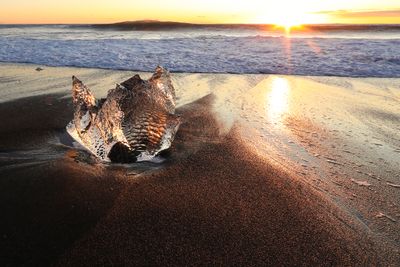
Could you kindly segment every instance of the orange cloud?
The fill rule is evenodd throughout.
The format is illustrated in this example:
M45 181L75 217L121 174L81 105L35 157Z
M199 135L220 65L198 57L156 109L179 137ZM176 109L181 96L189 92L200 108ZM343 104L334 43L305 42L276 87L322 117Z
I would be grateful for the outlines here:
M400 18L400 9L396 10L378 10L358 11L340 10L328 11L324 11L314 12L314 14L322 14L334 16L339 17L349 18L360 17L395 17Z
M348 10L340 10L324 11L314 12L314 14L324 15L330 17L330 21L338 23L360 23L364 24L383 23L391 23L395 24L400 23L400 9L394 9L392 10L354 10L356 11Z

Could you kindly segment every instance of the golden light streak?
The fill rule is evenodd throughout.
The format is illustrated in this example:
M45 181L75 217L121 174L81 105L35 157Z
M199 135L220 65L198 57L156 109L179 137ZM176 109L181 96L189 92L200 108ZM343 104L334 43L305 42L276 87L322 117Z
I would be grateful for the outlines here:
M271 122L276 123L282 123L284 115L288 113L289 107L289 97L291 89L290 83L286 78L280 77L274 77L271 83L271 87L269 92L268 92L266 101L267 103L266 107L267 111L268 118Z

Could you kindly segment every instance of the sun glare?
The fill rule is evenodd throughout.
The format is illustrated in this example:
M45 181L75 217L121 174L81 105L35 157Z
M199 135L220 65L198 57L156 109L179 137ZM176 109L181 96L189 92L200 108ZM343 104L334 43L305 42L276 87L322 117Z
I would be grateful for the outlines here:
M274 14L270 14L266 15L262 18L257 19L258 23L273 24L277 30L283 30L286 34L290 34L293 29L301 29L302 25L306 24L319 23L315 18L311 17L307 14L301 13L297 13L286 11L278 11Z
M269 120L275 123L281 123L284 115L288 112L289 108L289 99L291 87L289 80L285 78L281 77L274 77L269 87L269 91L267 95L267 112Z
M288 22L284 22L282 23L277 23L275 24L275 28L282 29L284 30L286 34L291 34L289 33L293 30L292 29L296 28L298 29L302 27L302 24L297 24Z
M273 5L274 6L268 5L265 6L265 11L257 16L255 16L253 21L256 23L269 24L275 25L276 29L281 29L288 34L294 29L302 29L302 25L310 24L327 23L327 17L323 14L317 14L313 11L312 7L305 5L300 1L279 0L281 1Z
M306 21L300 14L287 14L287 16L283 16L275 18L272 21L276 28L280 28L284 29L286 33L290 33L290 31L294 28L300 28L304 23L305 25Z

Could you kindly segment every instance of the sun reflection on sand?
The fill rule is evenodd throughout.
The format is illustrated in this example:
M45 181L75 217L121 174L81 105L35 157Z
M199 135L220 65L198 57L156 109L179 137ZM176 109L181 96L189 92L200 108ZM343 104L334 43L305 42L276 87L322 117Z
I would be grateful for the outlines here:
M285 78L279 77L274 77L272 81L270 90L267 96L267 112L268 118L271 122L276 123L282 123L283 115L288 112L289 104L288 100L291 89L289 81Z

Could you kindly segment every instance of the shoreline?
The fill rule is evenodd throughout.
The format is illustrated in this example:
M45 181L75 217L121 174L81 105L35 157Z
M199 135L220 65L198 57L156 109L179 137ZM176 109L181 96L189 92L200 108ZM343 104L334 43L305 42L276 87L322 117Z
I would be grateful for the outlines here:
M400 77L392 76L359 76L355 75L351 76L339 75L306 75L302 74L272 73L260 73L230 72L202 72L198 71L194 72L178 71L173 71L173 73L178 74L199 74L222 75L272 75L279 76L302 77L316 77L339 78L362 79L394 79L392 80L400 79ZM60 68L77 69L100 70L109 71L126 72L149 73L153 73L152 70L147 71L141 70L130 69L108 68L96 67L70 66L67 65L63 66L55 66L43 64L37 64L29 62L16 62L0 61L0 65L7 66L16 66L20 65L29 67L30 66L37 68L37 67L44 68ZM280 36L275 38L281 38Z
M0 228L8 248L3 258L8 262L57 264L61 266L73 266L88 262L92 264L224 264L237 263L248 264L361 265L394 264L399 261L400 241L400 199L399 195L400 173L396 160L400 155L400 142L398 136L400 117L398 106L400 95L399 78L351 78L250 74L223 74L171 73L177 93L177 112L185 118L171 149L164 157L164 164L127 166L99 164L85 152L70 147L62 142L63 129L72 116L70 92L71 76L76 75L99 97L104 97L107 91L135 72L99 69L64 67L44 67L42 72L34 69L43 65L0 63L0 113L3 126L0 130L0 176L1 200L4 218ZM145 79L151 74L139 72Z

